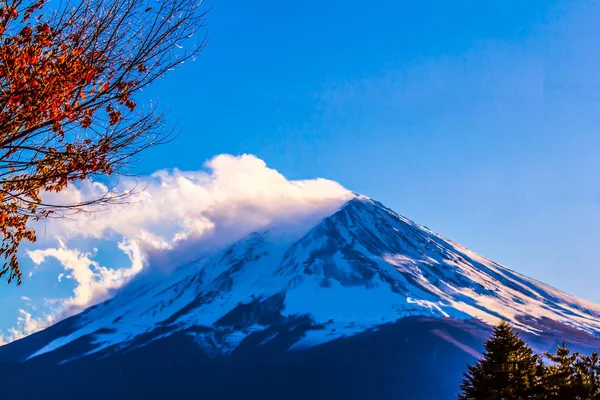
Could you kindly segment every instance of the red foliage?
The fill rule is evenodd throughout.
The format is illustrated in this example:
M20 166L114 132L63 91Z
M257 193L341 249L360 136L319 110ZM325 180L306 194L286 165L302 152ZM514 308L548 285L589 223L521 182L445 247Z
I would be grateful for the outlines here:
M159 11L150 13L145 0L83 0L74 8L64 8L47 19L41 12L45 7L44 0L0 0L0 178L0 234L2 238L0 254L7 262L0 269L0 276L10 272L8 280L22 281L16 253L22 240L35 241L35 231L27 226L29 219L47 218L57 209L42 202L43 192L60 192L71 183L96 174L111 174L127 159L142 149L157 142L154 130L159 124L160 116L134 114L136 103L131 97L136 92L201 48L182 56L174 53L175 44L190 37L203 16L197 16L198 3L191 0L163 0ZM139 143L145 137L147 142Z

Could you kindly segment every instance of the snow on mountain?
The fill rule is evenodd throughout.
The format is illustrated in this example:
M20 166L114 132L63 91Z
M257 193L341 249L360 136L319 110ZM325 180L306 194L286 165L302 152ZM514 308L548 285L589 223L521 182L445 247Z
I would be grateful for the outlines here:
M600 336L600 306L575 298L493 262L397 214L372 199L358 197L348 202L340 209L311 228L295 232L274 228L252 234L217 253L180 267L169 278L135 282L112 299L91 308L76 316L66 332L61 330L28 355L29 359L54 351L76 341L86 339L88 344L84 352L70 355L65 361L111 348L118 349L139 347L182 330L193 336L206 352L228 353L253 332L265 332L265 342L277 337L277 331L271 332L271 325L304 318L311 325L290 348L309 347L344 336L350 336L408 316L463 319L477 318L492 325L503 317L520 329L534 333L544 329L544 320L548 319Z

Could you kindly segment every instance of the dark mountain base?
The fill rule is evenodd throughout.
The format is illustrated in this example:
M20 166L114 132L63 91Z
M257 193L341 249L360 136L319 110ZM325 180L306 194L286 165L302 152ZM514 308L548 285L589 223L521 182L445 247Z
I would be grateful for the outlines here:
M467 347L461 348L451 341L479 350L486 333L470 324L453 321L405 319L395 324L384 326L380 329L301 351L285 351L285 336L261 346L253 346L250 337L228 356L207 357L191 335L179 333L128 353L104 354L95 359L88 358L61 365L52 365L51 360L32 361L21 364L5 364L0 373L5 381L2 398L19 399L214 399L338 399L453 399L458 389L462 372L475 358Z
M490 330L480 322L443 319L406 318L394 324L385 325L378 329L304 350L285 351L298 333L299 326L289 327L265 345L257 345L263 338L250 335L228 356L208 357L191 334L181 332L131 351L121 352L111 350L58 366L52 353L21 364L5 364L0 367L0 374L4 383L2 398L13 399L167 399L316 399L381 399L434 400L455 399L465 366L474 362ZM561 339L545 337L544 346Z

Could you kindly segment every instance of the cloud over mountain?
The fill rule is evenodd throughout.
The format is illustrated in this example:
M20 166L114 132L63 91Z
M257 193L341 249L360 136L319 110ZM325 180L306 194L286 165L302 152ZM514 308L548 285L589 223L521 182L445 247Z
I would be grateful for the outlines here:
M63 270L57 278L61 281L69 279L76 283L72 296L54 301L51 316L45 315L43 321L54 322L105 299L145 269L149 268L163 273L206 252L234 241L251 232L275 225L296 229L313 224L318 219L330 214L354 195L338 183L326 179L290 180L253 155L236 156L223 154L215 157L205 163L202 169L196 171L160 170L149 176L122 180L115 190L122 193L133 188L143 189L132 196L126 204L120 204L96 213L78 214L66 220L51 221L46 227L46 238L59 239L58 246L37 247L28 251L27 255L37 267L52 257L58 261ZM94 254L80 251L71 244L83 240L103 239L115 242L131 261L131 265L117 269L94 260ZM59 195L58 200L66 203L90 200L107 189L104 185L92 182L86 182L77 188L73 187ZM25 320L3 340L9 341L47 326L29 315L32 323L25 324Z

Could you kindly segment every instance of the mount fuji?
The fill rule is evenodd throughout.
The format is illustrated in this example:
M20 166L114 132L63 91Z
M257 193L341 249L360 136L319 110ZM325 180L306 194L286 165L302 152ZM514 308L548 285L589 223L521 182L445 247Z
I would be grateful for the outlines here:
M573 348L587 351L600 349L600 307L512 271L401 216L373 200L359 196L308 228L273 227L251 234L226 247L176 269L168 278L136 279L114 297L35 334L0 348L0 373L11 385L5 385L9 398L132 398L159 399L172 398L225 399L240 396L264 399L286 398L419 399L455 399L463 370L478 357L492 325L503 319L508 320L537 351L550 350L563 339Z

